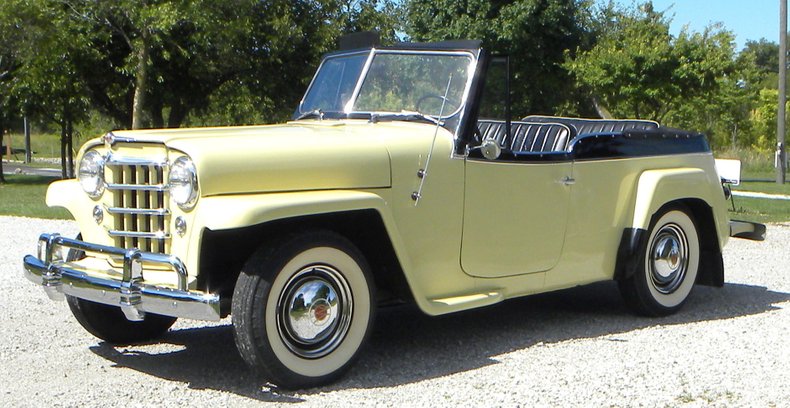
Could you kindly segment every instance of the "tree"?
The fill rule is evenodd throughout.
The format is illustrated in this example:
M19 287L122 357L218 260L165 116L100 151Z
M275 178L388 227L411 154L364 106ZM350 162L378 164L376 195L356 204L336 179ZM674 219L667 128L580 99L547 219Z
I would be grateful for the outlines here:
M724 95L734 98L742 82L734 61L733 35L719 26L711 26L701 33L690 32L685 28L676 38L669 34L669 19L654 9L650 1L633 8L619 8L611 3L598 11L596 16L598 31L596 45L589 50L578 50L576 57L569 55L565 65L574 75L577 81L617 117L631 117L649 119L676 126L698 128L706 124L693 121L700 118L712 121L717 119L713 111L700 112L712 106ZM713 127L703 126L701 130Z
M289 117L300 100L323 54L336 48L338 37L346 33L371 30L380 32L385 43L395 42L400 23L400 7L392 0L354 0L328 1L321 2L307 1L278 1L258 2L253 11L252 22L247 39L238 46L244 53L247 68L219 86L209 95L205 104L192 110L186 122L191 125L262 123L285 120Z
M11 17L10 8L8 3L0 3L0 147L4 142L4 135L12 119L18 116L18 104L13 91L14 78L20 67L18 56L19 47L17 37L13 35L15 26L15 22ZM0 183L5 183L2 161L5 151L0 151Z
M590 2L578 0L513 0L509 1L473 0L462 2L450 0L411 0L406 3L407 15L406 32L413 41L436 41L469 38L482 40L485 48L495 53L509 55L512 75L513 107L515 115L538 114L553 114L563 105L572 104L575 97L573 82L568 72L562 65L566 52L572 55L586 48L588 39L586 9Z
M11 7L12 20L17 22L9 33L19 40L18 49L35 50L35 52L18 52L18 59L21 67L16 74L12 92L20 101L20 105L26 113L36 115L59 125L61 133L61 148L62 178L74 177L73 147L74 123L87 117L88 99L83 90L85 88L79 77L76 61L80 60L83 50L88 47L87 37L65 17L58 7L49 6L49 2L41 1L8 0L5 4Z
M755 101L753 110L750 113L754 129L752 138L748 142L748 147L761 153L766 154L774 153L776 142L777 107L778 101L778 90L774 89L763 89L759 91L759 98ZM790 134L790 128L785 130ZM790 113L787 108L786 106L786 113Z

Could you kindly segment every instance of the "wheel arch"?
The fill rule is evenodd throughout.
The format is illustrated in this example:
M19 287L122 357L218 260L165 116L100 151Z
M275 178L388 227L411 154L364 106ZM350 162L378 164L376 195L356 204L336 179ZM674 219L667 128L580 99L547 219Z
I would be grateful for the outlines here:
M700 243L700 261L698 274L695 283L701 285L722 287L724 283L724 271L722 254L712 207L705 201L696 197L690 198L680 198L665 203L651 214L647 225L643 228L633 226L624 229L618 249L614 276L614 280L621 280L631 277L637 269L640 258L640 252L649 237L649 229L655 222L658 216L672 208L680 208L690 213L698 232Z
M223 316L228 312L234 284L243 265L256 249L266 242L289 233L312 230L329 230L344 236L360 250L370 265L376 287L381 301L411 301L413 296L404 274L403 268L381 214L375 209L357 209L327 213L293 216L248 226L219 230L203 229L200 250L198 288L219 293L222 300Z

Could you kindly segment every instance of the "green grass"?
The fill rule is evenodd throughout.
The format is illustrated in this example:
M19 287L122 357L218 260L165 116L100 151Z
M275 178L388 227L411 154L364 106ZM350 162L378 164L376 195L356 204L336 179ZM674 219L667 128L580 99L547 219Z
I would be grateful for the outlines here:
M790 183L786 183L782 185L777 184L774 182L743 182L737 186L733 186L733 190L748 191L755 192L759 192L771 194L777 194L790 195Z
M732 211L731 207L729 208L730 218L734 219L764 223L790 222L790 201L762 199L742 197L735 197L735 203L736 211Z
M737 197L737 195L734 199L736 211L732 211L731 202L729 209L730 217L734 219L759 222L763 223L770 222L790 222L790 201L786 200L776 200L759 198ZM790 182L783 185L767 182L743 182L738 186L734 186L734 191L744 191L790 195Z
M56 133L33 133L31 136L31 147L33 152L33 158L60 158L60 135ZM10 135L6 135L3 140L3 144L6 145L10 143L12 147L16 149L25 147L24 136L19 133L11 133ZM97 136L93 134L80 134L74 136L73 145L75 152L81 147L81 145L91 137ZM24 160L24 153L16 154L16 159Z
M60 157L60 135L52 133L31 134L31 147L35 157ZM24 148L24 135L17 133L13 133L5 136L3 142L6 145L10 143L13 148ZM19 154L17 155L20 160L24 159L24 154Z
M53 219L71 219L70 214L65 210L61 208L51 208L46 205L44 201L47 187L50 183L57 180L56 178L39 176L21 175L11 175L5 174L6 184L0 184L0 215L7 215Z

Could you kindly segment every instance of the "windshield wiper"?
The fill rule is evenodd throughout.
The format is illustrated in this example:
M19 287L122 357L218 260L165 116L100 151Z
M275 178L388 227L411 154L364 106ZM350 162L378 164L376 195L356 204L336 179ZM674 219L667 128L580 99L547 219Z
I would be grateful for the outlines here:
M311 111L303 113L294 119L296 121L304 119L316 117L320 120L323 120L324 114L320 109L316 109Z
M416 120L420 120L441 126L443 122L431 116L415 111L402 111L398 113L371 113L370 122L375 123L382 120L401 120L405 121Z

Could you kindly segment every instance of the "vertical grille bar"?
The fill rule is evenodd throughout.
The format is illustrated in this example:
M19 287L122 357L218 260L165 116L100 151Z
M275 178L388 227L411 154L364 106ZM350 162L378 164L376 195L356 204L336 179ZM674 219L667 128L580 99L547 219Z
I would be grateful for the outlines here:
M133 157L118 157L110 154L106 162L111 176L107 188L113 195L112 203L114 207L106 209L113 215L114 229L108 232L114 237L116 245L123 248L137 248L145 252L166 253L169 249L169 233L167 229L169 224L166 220L169 215L165 186L165 159L156 161Z

